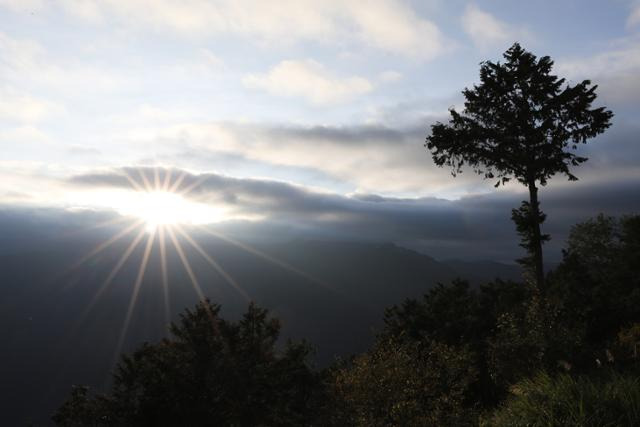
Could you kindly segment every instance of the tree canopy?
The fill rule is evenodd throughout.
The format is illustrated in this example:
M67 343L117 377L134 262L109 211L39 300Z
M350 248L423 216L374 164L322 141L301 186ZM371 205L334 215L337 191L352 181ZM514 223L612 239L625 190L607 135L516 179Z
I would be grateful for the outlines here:
M464 165L468 165L487 178L498 178L496 185L515 179L524 185L537 182L544 186L550 177L558 173L564 174L571 180L578 179L570 172L570 166L576 166L588 160L566 149L577 149L577 144L583 143L607 129L613 114L604 107L590 108L596 97L596 86L585 80L573 86L566 83L564 79L551 74L553 62L549 56L538 58L516 43L504 53L505 63L486 61L480 65L480 84L466 89L462 92L466 100L461 114L451 108L451 119L448 124L438 123L432 126L432 132L425 142L436 164L450 166L454 174L461 172Z
M549 56L538 58L515 43L504 54L505 63L486 61L480 65L480 83L462 91L465 98L464 109L461 113L452 108L450 121L446 124L438 122L431 127L431 135L427 137L425 145L431 152L436 166L450 166L454 176L462 171L465 164L489 180L497 178L496 187L513 179L528 187L530 198L519 210L514 210L512 217L525 241L523 245L530 253L531 258L523 263L534 270L538 287L543 284L542 244L545 238L539 230L544 218L539 209L537 185L546 185L548 179L558 173L566 175L571 180L577 180L570 167L579 165L588 159L571 151L607 129L611 125L612 112L603 107L591 108L596 98L596 87L588 79L571 86L565 79L552 74L553 62Z
M75 387L69 399L59 408L53 419L56 423L63 426L162 425L298 425L309 416L310 404L317 378L308 365L309 347L304 343L288 343L282 351L277 351L275 344L279 335L280 325L276 319L269 318L267 311L252 304L239 322L229 322L219 317L220 307L206 300L199 303L194 310L187 310L181 316L179 322L170 326L172 337L155 344L145 344L131 355L122 357L114 376L111 392L105 395L91 396L87 387Z

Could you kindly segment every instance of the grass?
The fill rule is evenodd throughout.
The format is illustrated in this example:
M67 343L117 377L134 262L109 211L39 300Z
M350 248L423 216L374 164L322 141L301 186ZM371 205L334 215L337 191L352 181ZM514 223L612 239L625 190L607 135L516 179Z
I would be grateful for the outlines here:
M552 377L545 373L541 373L514 386L512 390L513 396L487 420L483 424L487 426L525 426L529 427L544 426L640 426L640 378L632 375L622 375L612 372L604 372L596 377L574 376L563 374Z

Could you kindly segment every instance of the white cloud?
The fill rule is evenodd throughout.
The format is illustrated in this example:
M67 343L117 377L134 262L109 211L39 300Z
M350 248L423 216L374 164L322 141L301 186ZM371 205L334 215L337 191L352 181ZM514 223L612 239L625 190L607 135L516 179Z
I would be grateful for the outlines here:
M93 23L98 23L103 21L103 13L101 7L101 2L97 2L93 0L59 0L63 8L71 15L77 18Z
M37 143L46 143L52 141L48 134L33 126L20 126L14 128L4 129L0 129L0 146L7 147L26 144Z
M69 15L92 23L103 22L109 25L109 20L113 19L135 30L150 29L163 32L168 31L187 36L210 36L220 34L231 34L253 38L262 41L288 42L305 40L341 44L354 42L392 53L423 59L429 59L443 52L447 41L439 29L432 21L420 16L404 0L354 0L347 2L339 0L283 0L277 1L255 0L181 0L65 0L59 4ZM13 9L23 11L15 0L0 0Z
M356 76L342 78L331 75L321 63L309 60L286 60L281 62L265 74L253 74L245 76L243 82L246 87L256 89L261 89L275 96L296 97L302 97L314 104L321 105L342 102L371 91L373 87L367 79Z
M0 0L0 6L7 8L15 12L27 12L29 13L42 10L45 6L45 0Z
M640 25L640 2L636 1L632 6L632 9L630 14L627 20L627 28L632 28L637 26Z
M57 113L64 111L62 107L49 101L33 97L27 94L21 94L14 90L10 89L0 89L0 121L7 121L29 123L37 122Z
M23 92L38 94L38 98L46 97L73 109L73 98L95 99L96 95L107 96L93 105L98 106L124 92L147 90L150 86L161 84L166 87L177 87L190 84L196 81L211 83L228 71L224 62L211 50L203 48L196 49L188 55L178 58L165 57L163 62L148 62L134 56L121 55L118 61L110 61L108 56L101 56L99 51L83 54L64 46L61 52L57 46L52 46L30 39L13 37L0 31L0 117L24 121L28 117L42 116L45 110L49 113L64 110L52 103L19 94L10 95L2 87L10 87ZM16 108L10 105L15 102Z
M218 56L209 49L201 48L199 51L200 56L205 64L212 70L222 70L226 69L226 65L224 61Z
M479 47L485 48L496 45L502 45L510 43L527 36L525 32L516 29L473 4L469 4L466 8L462 17L462 23L464 31L470 36L474 44Z
M640 73L640 40L635 36L612 43L608 50L600 52L588 57L561 60L557 61L557 68L559 75L568 77L572 79L589 79L600 86L598 93L602 94L605 101L637 106L637 101L640 96L640 81L638 77Z
M383 72L379 74L379 80L382 82L389 83L396 82L402 79L403 75L399 72L393 70L389 70Z
M614 75L636 70L640 68L640 39L636 36L631 38L620 40L610 45L608 50L596 53L588 57L558 61L559 70L572 76L582 76L590 74L605 75Z
M20 71L31 66L35 62L35 58L42 55L44 50L38 43L32 40L24 39L17 39L0 32L0 63L4 69L8 68Z
M367 1L352 1L349 8L350 17L357 26L360 39L384 50L400 53L404 55L429 59L443 52L447 42L437 26L432 22L420 17L408 6L398 1L390 0ZM345 2L338 2L339 6Z
M470 172L453 179L447 169L438 168L433 164L430 153L423 147L428 128L426 124L404 129L396 129L378 126L327 127L319 126L269 126L252 123L201 123L193 122L162 128L148 128L119 138L131 149L143 153L162 143L164 159L174 165L196 170L215 168L220 172L240 176L253 176L250 168L246 170L250 175L239 175L236 167L228 167L217 160L230 156L252 165L260 164L272 168L309 171L318 175L328 177L350 191L372 192L400 195L430 194L448 197L467 193L472 186L477 185L489 191L492 186ZM314 180L314 185L321 185L319 180Z
M61 90L76 92L80 86L85 91L112 91L116 88L122 87L130 78L123 73L114 73L113 70L108 70L103 66L84 61L80 58L68 60L61 60L34 40L14 38L0 32L0 76L3 80L17 86L33 83Z

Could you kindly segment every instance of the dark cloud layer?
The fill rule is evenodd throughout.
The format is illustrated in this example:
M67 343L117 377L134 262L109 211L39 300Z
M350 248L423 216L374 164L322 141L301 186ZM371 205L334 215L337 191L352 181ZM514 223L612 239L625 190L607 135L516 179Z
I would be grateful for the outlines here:
M262 236L276 235L280 238L308 237L312 238L391 241L422 250L438 258L486 258L509 260L518 257L517 237L510 219L511 209L517 207L526 194L497 189L489 194L464 197L457 200L447 200L435 198L394 198L371 194L357 194L349 196L314 191L287 183L267 180L233 178L216 174L194 174L174 169L155 168L125 168L108 172L74 176L68 183L91 188L110 187L133 189L133 185L127 175L143 186L142 176L147 177L147 182L153 182L156 174L161 183L169 172L172 177L183 177L178 190L188 190L185 197L205 203L223 205L239 215L259 216L264 219L257 223L231 221L217 226L249 236L253 233ZM559 250L572 224L603 212L612 215L640 212L640 187L629 181L614 181L594 185L581 182L541 189L542 208L549 216L544 228L554 236L549 246L550 257L558 259Z

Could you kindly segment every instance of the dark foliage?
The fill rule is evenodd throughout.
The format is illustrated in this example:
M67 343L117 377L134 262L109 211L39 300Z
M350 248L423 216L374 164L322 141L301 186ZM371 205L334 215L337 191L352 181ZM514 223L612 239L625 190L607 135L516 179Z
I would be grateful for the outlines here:
M547 242L551 237L547 234L536 235L536 230L539 230L547 215L539 211L539 203L536 204L537 215L535 215L530 202L522 201L520 208L512 210L511 220L515 223L517 232L521 240L520 246L526 250L527 255L517 260L524 268L524 272L526 276L526 282L535 283L537 277L530 277L536 270L536 259L534 255L537 250L537 244Z
M562 374L555 377L542 373L521 382L513 387L513 395L484 425L497 427L562 426L598 427L605 426L626 426L630 427L640 425L640 383L637 375L623 375L610 371L594 376L573 376Z
M280 327L277 320L268 318L268 312L251 303L242 319L236 323L226 321L218 316L220 307L204 300L192 311L187 309L178 323L171 326L172 337L157 344L146 344L129 356L124 356L118 366L111 391L108 395L89 396L87 388L74 388L69 398L52 418L56 423L63 426L138 425L226 425L245 426L268 425L299 425L310 416L311 400L318 380L307 364L309 348L305 343L288 343L283 352L277 352L275 346Z
M637 366L640 350L640 333L636 322L640 322L640 265L638 261L640 236L639 215L617 219L601 217L574 226L569 239L564 261L549 281L549 288L542 295L537 288L515 283L498 281L475 289L460 279L448 285L440 285L428 292L422 300L408 300L400 306L387 309L385 316L385 329L378 341L415 345L436 342L470 352L475 377L469 382L465 399L460 404L467 414L476 414L480 410L489 410L513 392L513 385L540 371L553 375L565 372L591 374L604 365L625 369Z
M447 124L435 123L425 145L431 152L437 166L450 166L455 177L467 164L477 173L489 179L497 178L496 187L513 179L528 187L530 196L528 208L513 212L519 230L528 223L530 230L524 234L528 240L523 244L529 252L537 285L542 288L543 280L542 249L543 237L540 232L540 225L544 219L539 208L537 184L544 186L553 175L560 173L572 180L578 179L570 172L570 167L579 165L587 160L569 150L608 129L613 114L603 107L591 108L596 98L595 87L588 79L572 86L551 73L554 62L547 56L538 58L516 43L504 53L505 63L486 61L480 65L480 84L462 92L465 98L464 110L460 113L451 108L451 119ZM521 215L528 215L530 219L523 219Z
M562 263L551 276L549 282L549 296L564 305L567 316L567 322L580 322L585 325L587 342L593 351L602 350L606 345L607 340L611 340L620 330L640 321L640 215L624 217L620 219L600 215L596 218L576 225L572 228Z
M524 316L526 304L530 297L528 290L519 283L498 281L473 289L466 281L458 280L449 285L439 285L424 296L422 300L408 300L399 307L391 307L385 314L385 329L382 336L411 343L434 341L461 348L468 348L475 355L470 361L473 365L477 375L470 387L474 403L482 405L493 405L506 391L503 384L498 384L492 374L490 361L491 339L495 334L500 320L507 314L520 317Z
M385 335L401 337L412 340L426 338L454 345L470 344L477 349L492 332L498 318L501 314L519 307L527 300L527 291L520 284L513 282L505 282L500 280L481 286L477 289L471 288L467 281L458 279L447 285L440 284L426 293L421 301L410 299L405 301L402 305L389 308L385 314Z
M331 415L326 418L329 425L378 426L399 426L472 425L475 417L472 386L476 382L477 374L474 364L475 355L466 347L448 345L432 341L399 342L390 338L379 340L371 350L354 358L346 367L336 370L331 385L331 397L335 402L329 410Z
M499 317L493 335L488 338L488 370L496 388L504 394L512 384L539 370L546 370L552 372L570 369L576 354L582 346L583 331L580 325L564 323L564 313L556 306L534 292L530 300L525 305L523 310L512 310Z
M93 396L86 387L74 387L69 398L53 417L57 424L71 426L151 425L229 425L240 426L325 425L329 426L450 425L636 425L640 415L640 387L636 378L640 368L640 216L613 218L602 216L573 226L561 266L549 277L545 291L521 283L496 281L475 288L462 279L434 287L420 300L410 299L385 311L384 326L371 350L339 362L322 372L313 372L308 365L309 347L303 343L291 343L278 352L279 321L269 318L267 311L252 304L241 320L231 323L219 317L220 307L206 301L185 312L171 328L172 337L157 344L146 344L120 361L110 393Z

